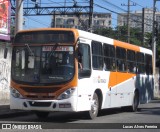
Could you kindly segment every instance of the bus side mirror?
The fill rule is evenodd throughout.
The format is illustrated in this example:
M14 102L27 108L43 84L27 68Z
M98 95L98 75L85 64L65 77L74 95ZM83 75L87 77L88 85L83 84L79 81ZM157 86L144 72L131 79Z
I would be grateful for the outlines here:
M4 59L8 58L7 57L8 52L8 48L5 48L4 53Z
M82 63L82 55L83 57L82 52L79 47L76 49L76 54L78 62Z
M77 55L78 67L80 69L79 73L80 72L83 70L82 61L83 56L81 47L78 47L76 51L76 55L77 53L76 57Z

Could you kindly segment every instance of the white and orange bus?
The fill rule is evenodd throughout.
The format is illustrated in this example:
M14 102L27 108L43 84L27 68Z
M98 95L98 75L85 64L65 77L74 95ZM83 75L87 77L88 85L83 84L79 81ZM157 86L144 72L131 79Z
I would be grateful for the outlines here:
M43 118L48 116L49 112L56 111L72 111L76 112L81 111L86 111L88 117L92 119L96 117L99 110L103 109L119 107L125 108L136 111L140 103L144 103L151 99L153 95L152 79L152 51L148 49L126 43L77 29L53 28L48 28L44 29L26 30L17 33L14 40L13 45L12 62L11 77L10 108L12 109L29 110L34 111L39 118Z

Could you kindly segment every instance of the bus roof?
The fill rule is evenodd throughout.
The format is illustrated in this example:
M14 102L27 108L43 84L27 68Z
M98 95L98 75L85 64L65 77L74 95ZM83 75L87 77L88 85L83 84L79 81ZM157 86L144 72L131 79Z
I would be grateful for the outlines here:
M92 33L80 30L78 30L79 36L80 37L91 40L98 41L103 43L107 43L108 44L113 45L124 48L131 50L138 51L136 52L141 52L149 54L152 54L152 51L149 49L135 45L124 42L110 38L99 35Z
M149 49L145 48L135 45L124 42L110 38L99 35L85 31L77 29L71 28L36 28L38 29L22 30L17 33L24 32L39 31L53 30L53 31L57 30L61 31L65 30L66 31L73 31L76 37L76 39L79 37L91 40L98 41L104 43L111 44L109 45L114 45L120 47L126 48L127 49L136 51L145 53L150 54L152 54L152 51Z

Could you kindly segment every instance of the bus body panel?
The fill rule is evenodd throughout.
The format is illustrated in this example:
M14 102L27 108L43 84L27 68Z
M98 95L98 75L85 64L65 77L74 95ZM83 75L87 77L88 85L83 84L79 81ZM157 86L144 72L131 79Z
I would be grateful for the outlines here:
M14 98L11 94L10 103L10 108L13 109L34 110L39 111L87 111L91 110L91 102L95 91L98 90L102 93L102 104L101 109L112 108L117 107L128 106L132 106L134 94L136 89L139 91L139 95L140 103L145 103L149 101L147 100L152 98L153 90L153 79L152 75L140 74L134 73L130 73L127 71L123 72L117 71L119 70L113 71L97 70L93 68L92 63L92 41L99 41L102 45L105 44L112 45L116 48L117 47L125 48L126 51L129 50L135 51L135 53L141 52L142 53L152 55L152 51L144 48L119 41L109 38L79 30L73 29L66 29L57 28L53 29L49 29L50 30L73 31L75 36L75 42L74 44L76 52L79 42L90 46L91 54L91 74L89 77L79 78L78 73L78 61L75 54L75 74L72 80L65 84L52 86L54 87L58 87L61 89L57 93L56 99L47 100L47 99L40 100L32 99L26 99ZM73 87L77 88L73 95L69 99L58 100L57 97L66 90ZM21 85L12 81L11 82L11 87L15 88L20 89ZM45 102L49 102L50 106L45 107L39 106L34 106L34 104L45 104ZM61 108L66 104L69 108ZM48 29L39 29L39 31L44 31ZM48 86L44 86L45 88L50 87ZM25 32L30 32L29 30ZM32 85L28 87L33 87ZM38 85L34 87L39 87ZM27 105L27 107L24 106Z
M91 99L94 92L94 90L91 86L91 79L89 78L81 78L83 79L79 79L78 82L78 91L77 106L77 111L85 111L90 110L91 106Z
M113 45L114 40L113 39L102 36L95 34L80 30L78 30L79 36L79 38L82 38L90 40L99 41L103 43L107 43L108 44Z
M68 99L62 100L37 100L23 99L19 99L12 97L12 95L10 95L11 97L10 102L10 109L15 109L26 110L30 110L35 111L33 110L40 111L77 111L77 96L73 96ZM40 104L41 102L42 106L39 105L39 106L35 104ZM45 105L43 104L47 103L50 105ZM26 106L28 107L25 107Z
M137 75L135 82L136 82L135 84L137 89L139 90L139 94L140 104L148 103L153 97L153 90L154 92L153 87L153 76L151 75Z
M140 48L140 52L147 54L152 55L152 51L148 49L141 47Z
M91 82L92 86L90 86L94 89L93 94L97 89L101 91L103 100L102 105L102 109L106 107L107 109L107 107L109 108L111 104L111 98L113 98L114 94L115 92L116 94L116 88L114 88L111 92L109 89L107 83L108 85L110 72L106 71L99 71L93 70L91 78L92 80L92 84Z

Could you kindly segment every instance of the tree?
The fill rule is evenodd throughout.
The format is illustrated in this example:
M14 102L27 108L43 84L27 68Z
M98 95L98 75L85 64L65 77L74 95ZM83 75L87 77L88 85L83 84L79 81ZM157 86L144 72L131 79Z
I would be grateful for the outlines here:
M118 26L114 29L112 28L108 28L98 29L93 33L96 33L100 35L108 37L119 40L125 42L127 42L127 26ZM137 28L130 28L130 43L132 44L141 46L147 48L152 49L152 33L145 33L145 42L143 46L142 39L143 41L142 36L143 38L142 34L141 29ZM158 34L158 31L156 35L157 37L156 41L156 45L157 61L158 61L160 57L160 31ZM159 64L160 64L160 61L159 60Z
M108 37L119 40L125 42L127 42L127 26L119 26L114 29L112 28L104 28L95 30L94 34L95 33L96 33L100 35ZM131 36L130 34L131 39L130 39L132 44L139 45L141 45L141 39L142 35L141 34L143 33L141 33L139 28L130 28L130 30Z
M115 36L115 31L110 27L108 28L101 28L94 31L94 33L104 36L111 38L114 38Z

